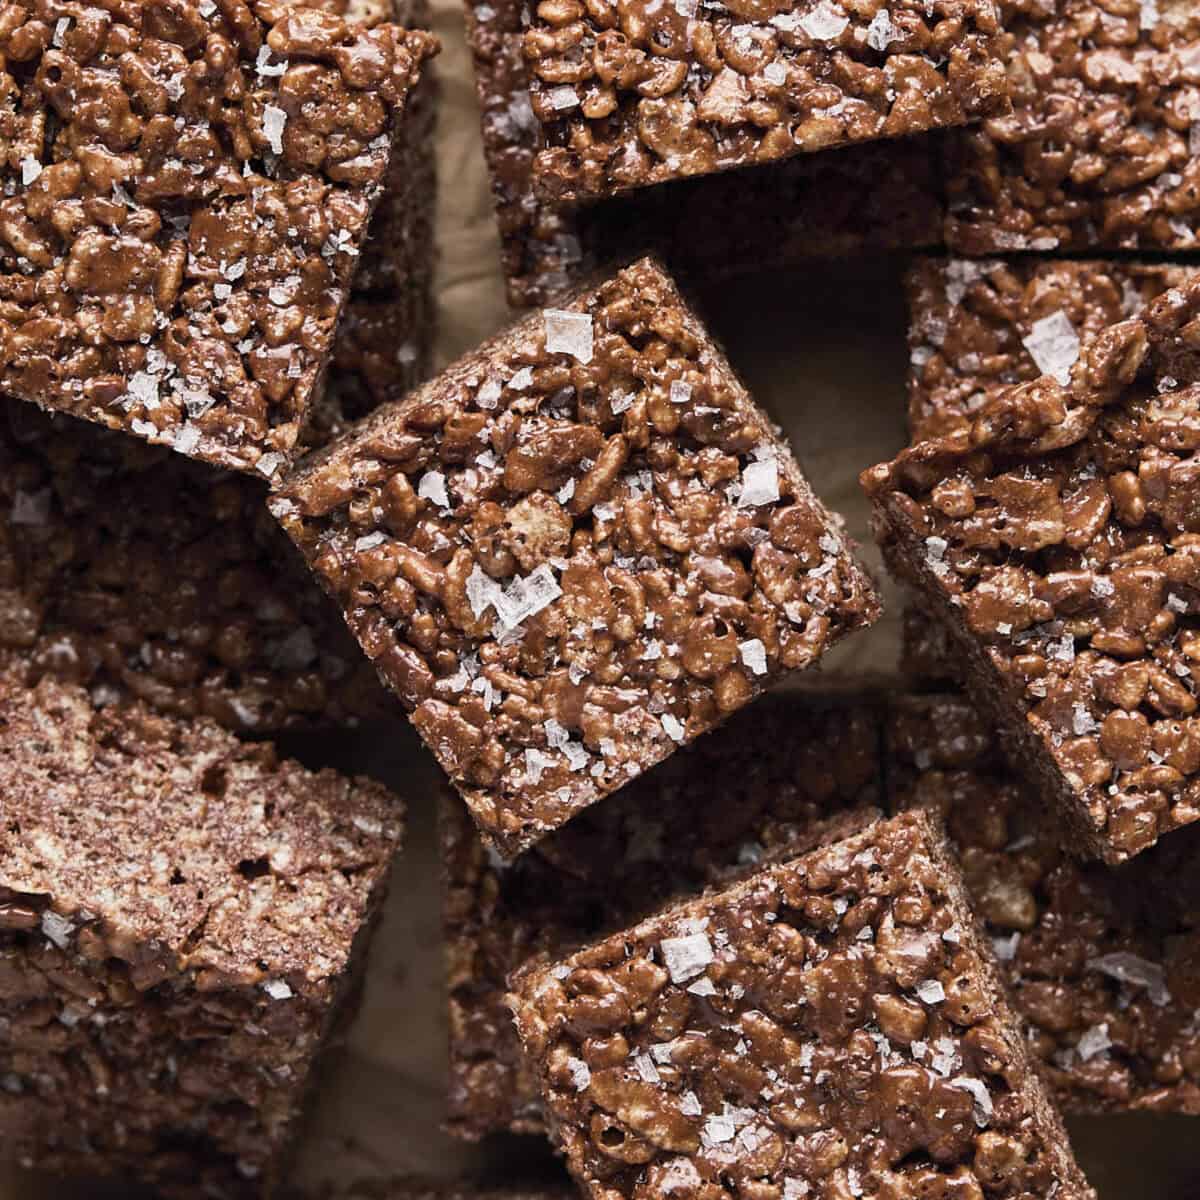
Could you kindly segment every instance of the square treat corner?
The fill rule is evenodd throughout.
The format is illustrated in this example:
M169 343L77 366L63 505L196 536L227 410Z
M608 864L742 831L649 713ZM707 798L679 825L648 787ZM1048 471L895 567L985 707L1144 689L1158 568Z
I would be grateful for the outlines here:
M981 941L939 824L924 813L907 813L765 870L722 892L680 905L558 962L518 972L510 999L526 1052L536 1066L553 1127L577 1182L592 1200L714 1200L754 1194L821 1200L868 1195L933 1195L956 1188L980 1197L1094 1198L1073 1160L1064 1130L1029 1059L990 953Z
M1192 868L1200 842L1200 824L1181 831L1118 869L1079 861L1057 843L1055 822L1034 790L1008 765L989 723L964 696L953 694L900 695L890 701L886 731L889 804L898 807L923 806L942 814L961 863L972 905L993 946L1014 1006L1027 1025L1026 1043L1065 1114L1146 1112L1200 1115L1200 1031L1195 1020L1200 937L1194 918L1200 885Z
M930 612L952 637L976 701L995 723L1017 763L1058 807L1080 851L1115 864L1150 847L1164 833L1200 818L1200 466L1195 455L1198 376L1194 332L1200 305L1200 278L1194 277L1153 301L1141 316L1110 326L1081 350L1078 338L1061 336L1049 351L1055 373L997 391L969 424L907 449L893 462L864 473L886 553L900 575L917 585Z
M1010 112L1009 87L1000 53L1002 26L993 0L897 0L887 8L828 0L710 6L690 0L622 7L546 1L529 7L532 20L524 41L533 111L542 124L542 143L532 167L541 195L558 200L597 198L665 182L873 140L902 137Z
M769 696L645 774L603 804L594 806L507 865L487 853L462 803L448 791L442 810L442 859L446 886L445 923L450 1041L450 1131L473 1140L495 1131L545 1132L539 1092L505 1005L506 978L536 953L560 956L612 929L629 925L676 895L689 895L816 836L811 832L828 819L882 806L884 787L880 765L881 711L861 699L802 696L785 692Z
M55 22L44 21L38 4L10 4L0 30L4 87L15 100L5 121L4 198L0 227L1 387L8 394L128 432L222 466L273 475L291 455L310 421L354 272L385 177L406 97L438 43L430 35L280 3L218 5L206 0L77 5Z
M365 949L402 833L403 806L386 788L278 759L269 743L246 744L207 721L176 722L136 705L95 709L84 689L46 679L30 690L4 675L0 680L0 788L6 801L0 876L0 1116L8 1155L25 1166L71 1175L115 1175L146 1183L167 1196L258 1197L277 1182L321 1048L355 1006Z
M873 621L879 603L834 517L818 503L777 429L756 406L660 267L644 259L553 309L532 315L458 362L401 403L378 410L348 436L302 464L270 501L273 511L342 608L352 629L495 845L511 856L748 703L784 674L811 666L840 637Z

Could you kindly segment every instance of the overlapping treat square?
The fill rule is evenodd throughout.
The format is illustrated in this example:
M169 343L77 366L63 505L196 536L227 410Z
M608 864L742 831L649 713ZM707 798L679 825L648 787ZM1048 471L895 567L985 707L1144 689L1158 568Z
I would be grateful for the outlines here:
M980 942L943 836L925 814L912 812L763 871L723 892L677 906L559 962L531 967L516 977L510 1000L526 1051L536 1065L552 1126L578 1184L595 1200L673 1195L692 1200L759 1194L827 1200L854 1195L922 1196L960 1187L986 1197L1090 1197L1031 1063L990 957Z
M5 193L0 228L0 387L15 396L74 413L218 463L271 475L292 452L308 421L355 266L387 174L392 139L408 93L437 42L390 24L359 25L333 13L265 2L224 7L195 2L78 5L52 23L29 1L12 6L0 34L6 89L16 100L3 117Z
M871 622L879 607L834 518L816 500L778 433L738 383L718 350L658 267L645 259L556 310L535 314L465 358L401 403L378 410L346 438L300 466L270 505L340 605L357 637L463 795L485 835L509 854L520 850L750 701L784 673L808 667L844 634Z
M30 690L8 675L0 677L0 781L5 819L0 834L0 1119L9 1156L24 1165L67 1174L113 1174L143 1181L169 1196L257 1197L277 1183L319 1052L352 998L366 941L401 834L403 807L384 787L279 760L270 744L245 744L206 720L174 721L138 705L95 708L83 689L47 678Z
M525 38L533 111L543 124L543 143L533 168L542 194L562 199L606 195L676 179L882 138L900 137L1010 111L1007 80L999 54L1000 15L991 0L900 0L887 6L828 0L746 2L718 6L679 0L673 4L584 4L574 0L547 0L529 6L530 26Z
M1200 532L1196 341L1200 285L1194 280L1154 301L1145 315L1105 329L1069 370L1069 387L1050 375L1000 392L968 428L917 445L863 476L876 506L884 546L900 574L918 584L933 614L954 638L978 703L996 722L1016 760L1059 805L1083 851L1116 863L1152 845L1161 834L1200 818Z

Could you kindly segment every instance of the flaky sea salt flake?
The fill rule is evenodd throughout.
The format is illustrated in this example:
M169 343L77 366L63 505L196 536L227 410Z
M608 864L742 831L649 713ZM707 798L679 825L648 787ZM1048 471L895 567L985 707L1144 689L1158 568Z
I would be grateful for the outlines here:
M799 26L811 38L816 41L830 41L837 38L846 30L850 23L844 12L828 0L819 0L816 6L808 13L799 18Z
M1053 377L1064 386L1070 382L1071 371L1080 355L1080 341L1076 331L1064 311L1059 310L1033 323L1030 334L1022 340L1039 370Z
M738 644L739 653L743 663L757 676L765 675L768 669L767 665L766 648L760 639L754 638L742 642Z
M742 473L742 486L738 501L738 507L751 507L773 503L779 500L778 471L774 458L754 462L748 465Z
M287 115L285 111L277 106L268 104L263 108L263 132L274 154L283 155L283 143L282 138L287 119Z
M660 945L664 963L673 982L684 983L701 974L714 959L714 952L707 934L700 932L677 937L662 939Z
M581 363L586 364L592 361L594 349L593 323L590 314L548 308L544 313L545 341L547 353L567 353Z

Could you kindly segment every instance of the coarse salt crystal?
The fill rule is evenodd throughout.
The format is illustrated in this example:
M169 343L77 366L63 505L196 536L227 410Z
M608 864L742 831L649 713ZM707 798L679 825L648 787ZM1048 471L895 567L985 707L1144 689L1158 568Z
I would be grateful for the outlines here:
M284 462L284 458L282 454L275 452L268 452L260 457L255 464L255 469L265 477L270 478L280 469Z
M1032 324L1030 334L1022 340L1039 370L1053 377L1064 386L1070 382L1071 371L1080 355L1080 340L1066 313L1060 310Z
M658 1190L664 1195L669 1196L680 1190L691 1196L701 1187L702 1180L695 1166L690 1160L681 1157L670 1160L659 1172L657 1182Z
M936 1004L945 1000L945 992L943 986L939 981L931 979L917 983L915 990L919 998L926 1004Z
M40 924L42 932L52 943L60 949L65 949L74 930L75 926L71 921L48 909L42 914Z
M684 740L685 732L685 727L676 717L671 714L667 713L660 718L662 727L665 731L675 742L680 743Z
M287 59L273 65L270 61L272 54L270 48L264 44L259 49L256 60L256 74L263 77L282 76L288 68L289 64Z
M711 996L716 994L716 989L714 984L705 976L695 981L688 986L686 990L690 993L699 996Z
M262 984L263 989L273 1000L285 1000L290 998L294 995L293 991L285 981L279 980L269 980Z
M557 111L565 111L580 105L578 96L573 87L565 85L549 89L545 95L551 107Z
M1113 1044L1109 1036L1109 1025L1105 1023L1100 1023L1085 1030L1078 1040L1075 1048L1081 1060L1086 1062L1108 1050Z
M447 489L445 476L440 472L431 470L424 473L419 483L417 493L420 498L429 500L440 508L451 508L450 498Z
M363 535L357 538L354 545L355 552L360 553L371 549L382 544L386 539L385 533L378 531L372 533Z
M754 638L742 642L738 644L739 653L743 663L756 675L765 675L768 671L765 645L760 639Z
M568 353L581 363L585 364L592 361L594 349L594 337L592 317L588 314L554 309L549 309L544 312L545 344L548 353Z
M850 23L846 15L829 0L821 0L811 11L799 18L799 25L810 38L820 41L827 41L835 39L843 33Z
M767 82L775 86L782 86L786 84L788 79L788 74L785 66L777 61L771 61L763 69L763 76Z
M31 156L26 156L20 160L22 185L28 186L37 180L43 172L42 164Z
M508 382L508 387L513 390L520 391L525 389L531 386L533 381L533 372L531 367L524 367L515 372Z
M283 155L283 147L282 136L287 120L287 115L285 111L275 105L265 105L263 112L263 132L269 143L273 153L277 155Z
M571 1078L572 1083L577 1092L582 1092L589 1087L591 1080L591 1073L587 1063L580 1059L572 1057L567 1059L566 1066Z
M1141 31L1151 31L1157 27L1160 17L1157 0L1141 0L1140 6L1139 25Z
M774 459L766 459L748 464L742 473L742 486L738 501L738 507L752 507L776 502L780 498L777 467Z
M654 1084L661 1082L661 1078L652 1060L648 1054L642 1052L634 1055L633 1059L635 1068L643 1081L647 1083Z
M710 940L704 932L696 932L679 937L663 938L660 943L664 963L673 982L682 984L702 973L715 957Z
M1020 939L1019 931L1008 936L996 935L991 938L993 950L997 958L1001 961L1011 961L1015 958Z
M1149 961L1129 952L1118 951L1088 960L1085 966L1128 985L1145 989L1152 1003L1163 1008L1171 1002L1171 996L1167 987L1165 974L1161 965Z
M671 403L678 404L686 404L690 400L692 392L692 388L690 384L681 380L675 380L671 382L669 389L669 399Z
M866 37L867 43L871 48L882 52L898 35L891 21L890 13L885 9L880 9L869 24Z
M493 379L488 379L480 388L476 397L476 402L481 409L494 409L500 397L502 388L499 382Z

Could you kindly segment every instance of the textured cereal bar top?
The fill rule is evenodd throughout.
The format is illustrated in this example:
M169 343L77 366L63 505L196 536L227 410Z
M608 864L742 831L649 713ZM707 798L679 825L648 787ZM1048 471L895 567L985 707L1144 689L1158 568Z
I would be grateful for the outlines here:
M947 244L958 253L974 255L1019 251L1142 250L1195 250L1200 247L1200 114L1196 86L1200 78L1200 8L1190 0L1057 0L1053 3L1002 0L1005 15L1001 54L1010 80L1014 112L947 136Z
M812 665L838 638L873 621L879 603L831 514L818 503L782 440L656 264L643 260L557 309L535 314L466 357L401 403L379 409L347 437L300 466L270 505L342 609L358 639L464 797L483 832L508 855L520 850L745 705L783 674Z
M469 43L473 57L485 155L502 246L502 268L513 307L544 306L586 278L598 263L624 262L637 253L654 251L678 273L705 280L752 270L765 259L784 264L869 250L926 247L938 244L942 236L938 149L924 139L912 138L851 147L838 154L812 156L636 192L619 202L583 208L559 204L538 195L532 178L540 131L529 100L529 72L524 57L524 0L465 0Z
M259 1197L275 1182L318 1055L348 994L400 835L403 806L382 787L278 760L269 744L246 745L207 721L174 722L138 706L95 709L83 689L46 680L31 691L0 677L0 852L0 1125L6 1157L55 1172L129 1175L174 1196Z
M103 428L13 400L0 400L0 664L17 664L28 683L48 674L87 686L97 704L133 696L177 717L207 716L236 731L260 735L300 727L345 725L386 710L388 699L332 604L311 579L302 560L266 511L264 481L225 473Z
M507 977L535 953L564 954L607 931L622 928L676 895L689 894L802 838L817 822L846 808L881 805L883 790L880 768L881 725L875 710L857 703L823 703L786 694L768 697L638 779L618 795L590 809L507 866L497 864L476 836L462 804L452 797L444 804L442 847L447 888L445 915L450 1026L450 1120L453 1133L472 1139L501 1129L524 1133L545 1131L540 1099L504 1002Z
M954 637L978 703L996 722L1017 763L1032 774L1047 795L1057 797L1080 850L1116 863L1148 847L1163 833L1200 818L1200 467L1197 413L1200 400L1196 354L1200 288L1200 279L1160 296L1142 316L1111 327L1094 339L1065 386L1051 375L1001 391L967 429L907 449L895 461L863 474L887 549L902 575L917 582L933 614Z
M909 315L909 428L914 440L924 440L967 427L996 390L1051 374L1067 378L1083 352L1104 328L1141 313L1145 306L1169 288L1181 285L1195 270L1184 265L1140 263L1132 260L1067 261L1034 256L1022 256L1004 260L917 258L905 278Z
M1078 862L1057 846L1038 798L1006 764L994 736L968 700L952 695L900 697L891 702L888 720L888 786L892 805L920 805L941 812L959 855L973 907L989 934L1015 1007L1027 1024L1027 1041L1062 1108L1069 1113L1143 1111L1200 1114L1200 897L1200 878L1194 868L1200 848L1200 825L1178 833L1119 869Z
M76 5L52 22L32 0L7 6L0 28L5 90L15 99L4 115L3 202L0 206L0 387L10 394L122 429L222 465L272 474L293 449L309 418L350 282L388 167L392 137L408 92L437 43L428 35L262 0L215 5L203 0Z
M990 955L978 935L942 833L923 813L874 824L856 835L763 871L732 888L672 909L561 961L517 974L510 1002L571 1172L592 1200L722 1200L753 1195L830 1200L859 1196L920 1197L960 1193L988 1198L1081 1200L1091 1196L1026 1052Z
M874 139L899 137L1011 111L999 48L1000 19L993 0L896 0L887 7L841 0L740 0L728 6L680 0L669 3L589 4L574 0L544 0L530 7L532 22L525 39L533 112L543 124L544 145L535 159L534 173L544 195L560 199L606 195L666 181Z

